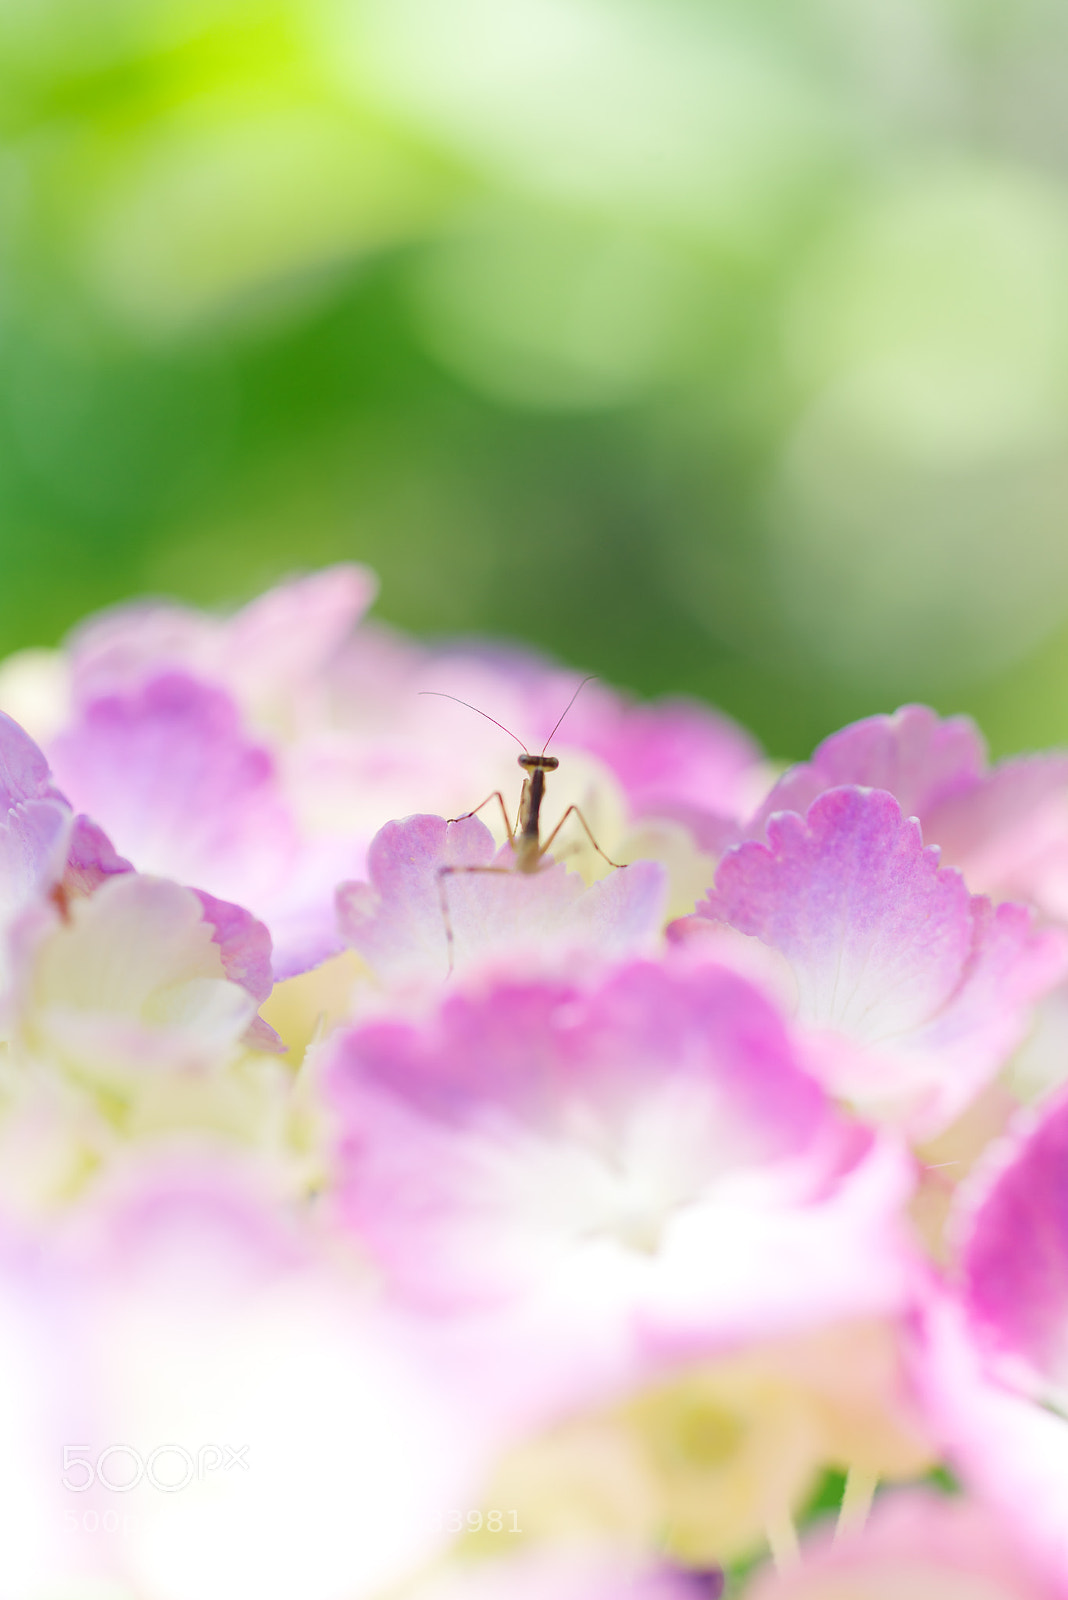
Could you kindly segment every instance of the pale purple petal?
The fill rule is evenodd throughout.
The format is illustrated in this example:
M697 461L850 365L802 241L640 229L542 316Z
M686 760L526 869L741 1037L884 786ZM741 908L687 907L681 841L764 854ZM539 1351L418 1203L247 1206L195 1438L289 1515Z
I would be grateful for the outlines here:
M374 838L368 853L369 883L344 883L338 891L338 915L345 938L378 975L394 981L418 977L445 978L450 962L449 928L452 933L452 966L457 969L481 962L546 963L579 948L603 959L644 952L655 944L662 922L665 888L663 870L654 862L639 862L587 887L579 876L547 860L536 874L516 873L510 846L498 852L488 829L473 816L448 824L440 817L416 816L387 824Z
M5 810L31 799L57 798L57 792L51 781L51 775L46 757L34 741L12 718L0 711L0 805Z
M125 694L137 689L142 683L169 671L197 671L214 651L213 636L218 624L204 614L173 603L138 599L93 615L74 630L67 642L71 686L76 707L115 694Z
M1058 933L1034 931L1024 908L1005 905L994 910L984 898L970 896L959 872L939 867L938 850L923 845L918 822L904 819L891 794L852 787L829 790L813 803L805 820L790 811L768 819L768 844L750 841L728 853L719 866L714 890L699 913L762 940L786 956L798 983L800 1021L829 1041L822 1068L837 1091L926 1135L947 1124L995 1073L1027 1029L1030 1006L1063 976L1065 951Z
M73 819L69 809L60 799L28 799L11 804L0 820L0 926L7 928L22 910L49 893L63 876Z
M133 694L100 698L85 707L80 722L54 742L52 753L57 778L77 807L94 817L130 856L138 870L169 876L235 899L262 880L270 884L291 861L295 845L292 825L275 790L272 757L243 734L236 708L226 694L184 675L174 673L154 679Z
M290 879L257 909L270 926L273 948L273 969L276 982L310 971L346 947L337 922L335 902L336 886L364 864L365 851L352 840L306 841Z
M47 893L62 874L73 819L65 799L53 785L47 761L41 750L17 723L0 712L0 851L3 869L0 873L0 904L11 908L9 915L42 894Z
M941 1063L945 1072L956 1079L959 1093L947 1082L936 1097L944 1102L937 1114L931 1113L932 1126L966 1104L994 1068L1006 1062L1029 1033L1038 1000L1052 991L1065 974L1065 940L1060 930L1038 927L1029 909L1008 902L994 907L985 897L972 897L972 914L975 936L972 954L952 1002L913 1035L908 1046L918 1059Z
M205 920L213 929L212 939L219 949L226 978L244 988L260 1005L271 995L273 984L271 936L266 926L242 907L216 899L203 891L194 891L202 906ZM281 1050L285 1048L275 1031L257 1015L250 1026L248 1037L258 1048Z
M133 870L132 864L119 855L103 830L87 816L80 814L74 820L69 853L62 884L69 893L85 895L90 893L110 877Z
M827 789L854 784L888 791L896 797L904 815L924 818L929 809L973 789L985 770L985 747L972 721L964 716L943 720L924 705L906 705L890 716L880 714L850 725L827 738L816 748L811 761L791 767L778 781L748 826L752 837L761 837L767 820L778 811L806 812L818 795ZM935 843L942 842L925 828L925 834Z
M396 977L424 971L444 974L448 968L448 948L439 877L442 865L488 866L497 850L490 832L478 819L470 818L450 824L435 816L419 816L387 823L373 839L366 858L371 882L342 884L337 895L339 922L345 940L378 972Z

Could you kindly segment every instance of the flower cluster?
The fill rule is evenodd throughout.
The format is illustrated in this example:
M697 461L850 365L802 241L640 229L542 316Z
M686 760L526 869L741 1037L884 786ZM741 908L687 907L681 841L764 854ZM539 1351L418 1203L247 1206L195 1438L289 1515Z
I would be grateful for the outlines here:
M687 701L640 707L594 682L583 690L555 737L542 814L560 833L528 839L541 774L525 775L526 847L517 850L513 727L538 751L575 689L572 676L520 652L419 646L366 619L373 580L346 566L284 585L227 620L165 605L125 607L85 624L60 652L30 652L0 665L0 1359L3 1596L128 1600L386 1600L684 1600L729 1591L757 1600L908 1594L916 1600L1065 1600L1068 1572L1068 757L1050 754L989 767L973 726L914 706L847 727L780 776L729 720Z

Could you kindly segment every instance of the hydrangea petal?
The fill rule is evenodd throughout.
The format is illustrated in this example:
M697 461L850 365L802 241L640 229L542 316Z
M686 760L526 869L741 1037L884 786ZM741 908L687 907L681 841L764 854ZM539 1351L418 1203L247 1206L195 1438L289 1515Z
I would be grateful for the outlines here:
M874 716L846 727L822 742L809 762L791 767L778 781L746 828L751 837L762 837L769 818L781 809L802 812L826 789L854 784L887 790L896 797L905 815L918 817L926 840L940 847L944 863L961 868L972 889L999 897L1031 900L1061 919L1068 918L1068 755L1060 752L1014 758L989 770L984 743L970 719L958 716L943 720L927 707L909 704L890 716Z
M798 981L800 1020L832 1041L823 1053L824 1069L834 1087L879 1114L900 1118L917 1134L932 1135L956 1115L1002 1064L1029 1024L1029 1007L1063 975L1066 949L1056 931L1034 931L1023 908L1007 905L993 909L984 898L970 896L959 872L939 867L937 850L924 846L916 820L905 820L890 793L849 787L829 790L814 801L805 820L789 811L767 821L768 845L752 840L729 852L718 869L714 891L698 914L726 922L744 934L760 938L787 957Z
M959 1196L961 1210L956 1222L960 1242L962 1293L973 1326L989 1350L1037 1392L1068 1399L1068 1093L1062 1091L1035 1113L1024 1113L1002 1143L990 1151L985 1162Z
M155 678L133 692L96 699L84 707L80 721L54 742L53 757L64 789L118 841L140 871L160 874L201 888L218 898L249 907L269 924L276 948L276 972L285 977L339 949L332 900L334 885L361 855L353 846L321 847L303 842L281 792L271 754L246 736L234 703L226 693L180 673Z
M108 837L99 826L84 814L79 814L74 820L69 853L64 874L64 887L69 893L88 895L109 877L133 870L132 864L118 854Z
M60 879L64 868L73 818L63 797L53 785L45 755L16 722L0 712L0 918L8 922L17 911L46 892Z
M458 969L478 961L547 962L578 947L602 959L649 950L660 932L666 888L663 871L655 862L638 862L589 886L559 863L545 865L534 875L514 872L511 847L498 851L489 830L474 816L447 824L441 817L417 816L386 824L374 838L367 856L371 883L343 884L338 893L339 923L348 942L380 976L396 981L416 977L445 977L449 970L449 927L452 932L452 963ZM467 872L473 867L499 870Z
M208 665L209 673L233 688L239 701L256 722L272 726L289 735L300 730L294 723L309 713L329 690L329 670L377 595L377 580L368 569L353 563L341 563L282 583L249 603L220 627L216 659Z
M225 976L248 992L261 1005L271 994L274 982L272 967L272 941L267 927L242 907L215 898L202 891L194 891L203 909L204 918L213 930L212 939L219 949ZM280 1050L285 1049L276 1032L258 1015L250 1025L249 1038L261 1048Z
M992 770L973 789L944 800L923 817L926 835L940 844L946 861L961 867L973 888L987 893L1030 900L1061 921L1068 921L1068 755L1052 753L1010 759Z
M177 606L139 603L122 605L93 618L76 630L68 646L76 698L84 705L116 693L128 693L168 671L182 671L219 682L238 698L246 712L261 722L291 724L293 698L321 686L324 672L374 598L377 582L367 569L351 563L342 563L280 584L226 619Z
M810 761L790 767L776 783L747 828L753 837L760 837L769 818L780 811L805 812L823 791L852 784L884 790L895 796L905 816L925 818L930 809L972 789L985 769L985 747L971 719L959 716L943 720L926 705L906 705L892 715L876 715L850 725L826 738L817 748ZM925 833L935 843L941 842L925 828Z
M53 786L48 765L43 753L18 724L0 712L0 999L7 1003L11 972L10 937L20 917L60 888L72 842L74 819L68 804Z

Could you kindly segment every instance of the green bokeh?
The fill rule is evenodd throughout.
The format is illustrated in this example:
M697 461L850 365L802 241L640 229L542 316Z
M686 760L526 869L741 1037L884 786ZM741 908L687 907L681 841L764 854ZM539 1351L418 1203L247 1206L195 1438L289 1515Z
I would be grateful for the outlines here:
M841 721L915 697L977 714L998 751L1068 739L1068 126L1063 94L1068 14L1053 3L845 0L508 0L10 0L0 11L0 651L55 640L87 610L150 590L217 605L242 599L285 572L351 556L381 573L380 615L425 635L479 632L526 640L645 694L684 690L712 698L751 726L776 755L798 756Z

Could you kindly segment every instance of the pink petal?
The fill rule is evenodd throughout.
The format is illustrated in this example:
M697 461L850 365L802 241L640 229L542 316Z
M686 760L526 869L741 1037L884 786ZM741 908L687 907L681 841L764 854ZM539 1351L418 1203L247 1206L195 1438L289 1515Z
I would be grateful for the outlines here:
M1068 919L1068 756L1055 753L1010 759L991 771L972 790L943 800L924 817L925 833L941 845L946 860L961 867L973 888L989 893L1031 900L1059 919Z
M232 688L244 707L268 713L291 700L296 690L323 691L327 672L372 603L377 591L377 580L367 568L345 562L284 582L248 604L223 625L213 672Z
M1062 1091L1036 1113L1024 1113L962 1193L958 1231L962 1236L961 1260L964 1299L975 1330L991 1353L1036 1391L1068 1395L1068 1093Z
M987 1507L926 1490L881 1495L863 1532L836 1539L832 1531L819 1532L804 1541L800 1565L778 1574L766 1567L744 1590L746 1600L867 1600L1016 1600L1058 1600L1059 1591L1026 1560L1009 1526L998 1522Z
M535 875L513 871L513 853L508 845L498 853L488 829L475 817L448 824L440 817L418 816L387 824L374 838L367 855L371 882L343 884L338 892L338 917L345 937L379 975L394 981L423 976L440 979L449 972L448 926L452 931L452 962L456 970L478 962L547 962L578 948L602 959L649 950L660 932L665 888L662 870L655 862L639 862L587 887L579 876L547 861ZM441 874L443 868L491 867L500 870Z
M451 1311L521 1302L536 1306L539 1354L525 1382L574 1385L606 1382L613 1361L654 1362L715 1339L755 1337L853 1309L891 1306L901 1296L901 1258L894 1221L911 1181L896 1153L837 1117L799 1065L776 1011L736 975L713 967L673 970L633 963L588 991L567 983L499 983L478 995L453 995L425 1026L379 1022L333 1038L322 1064L339 1123L339 1205L399 1292L414 1303Z
M178 606L138 602L108 610L84 623L72 636L69 647L76 699L84 705L111 694L128 693L169 671L186 672L218 681L240 700L247 711L260 709L316 680L339 650L375 595L376 582L368 570L353 564L342 564L282 583L225 620Z
M944 863L962 868L971 888L997 896L1032 900L1059 918L1068 918L1068 755L1057 753L1016 758L989 770L984 745L970 718L956 717L943 720L927 707L912 705L889 716L873 716L837 732L819 746L810 761L791 768L783 775L746 828L751 837L762 837L769 817L781 810L804 812L821 792L838 786L855 784L887 790L896 797L905 815L918 817L926 840L940 847Z

